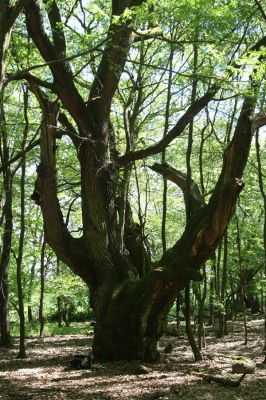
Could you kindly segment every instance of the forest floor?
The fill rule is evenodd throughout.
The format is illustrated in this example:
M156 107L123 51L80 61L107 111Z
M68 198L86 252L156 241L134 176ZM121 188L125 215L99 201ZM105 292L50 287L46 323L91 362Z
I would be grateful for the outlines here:
M266 367L262 364L263 332L263 320L254 320L248 322L248 344L243 346L243 331L241 322L229 322L229 328L230 334L223 339L216 339L213 332L207 329L206 336L207 347L203 350L204 360L200 362L193 362L193 356L187 341L185 337L174 337L164 336L160 342L160 349L162 353L161 361L156 364L138 364L122 362L95 363L95 370L70 370L69 361L74 354L87 354L93 336L79 335L59 335L42 338L27 338L27 358L22 360L16 358L18 351L18 340L11 349L0 349L0 400L22 400L26 399L37 400L103 400L107 399L174 400L266 400ZM257 365L254 375L247 375L238 388L220 386L216 383L209 383L203 380L201 374L231 373L232 358L239 355L250 357ZM171 354L165 354L163 350L170 342L174 347ZM146 367L145 374L137 374L140 365ZM232 375L233 380L239 375Z

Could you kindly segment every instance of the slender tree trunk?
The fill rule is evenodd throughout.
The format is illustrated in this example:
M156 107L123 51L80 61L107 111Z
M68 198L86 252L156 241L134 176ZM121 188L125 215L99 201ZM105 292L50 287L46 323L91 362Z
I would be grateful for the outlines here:
M64 325L63 314L62 300L62 296L60 295L58 296L57 297L57 306L58 322L58 326L61 327ZM56 275L59 276L60 274L60 261L57 257L56 271Z
M23 93L24 103L24 115L25 123L23 135L22 146L22 152L23 152L21 164L21 176L20 183L21 199L20 203L21 208L20 223L20 234L18 256L16 259L17 269L17 286L19 311L20 329L20 341L18 358L26 358L25 337L25 325L24 302L24 298L22 280L23 268L22 268L24 248L25 226L25 185L26 163L26 158L24 151L26 146L26 142L27 138L29 125L28 116L28 88L25 88Z
M63 301L64 306L63 309L63 320L65 324L66 327L69 327L70 326L69 313L69 309L70 305L67 298L64 298Z
M12 342L11 337L9 323L9 293L8 274L10 254L12 237L12 231L13 227L12 218L12 185L6 191L5 207L4 216L5 220L4 229L3 242L1 250L0 261L0 316L1 336L0 345L6 346L10 346Z
M236 237L238 251L238 255L240 268L240 275L239 279L240 283L240 293L239 291L240 302L242 309L243 316L244 336L244 345L247 345L248 336L247 327L246 307L245 302L245 288L247 284L246 279L244 274L243 263L242 253L241 246L240 230L239 223L237 216L236 215L237 235L237 239Z
M242 285L241 295L240 293L241 297L242 308L243 316L244 334L244 345L247 345L248 341L248 336L247 321L246 308L245 299L245 295L244 288Z
M191 314L190 293L190 284L188 284L185 289L185 308L186 328L187 336L194 355L195 361L200 361L202 360L202 356L198 346L197 346L194 334L192 330L191 323Z
M3 209L2 220L4 221L3 228L3 234L2 247L0 247L0 324L1 330L0 345L6 346L10 346L12 342L11 337L9 323L9 293L8 274L12 240L13 224L12 201L13 203L12 176L9 165L3 172L3 176L5 199ZM6 130L2 97L4 93L0 93L1 98L0 103L0 147L1 160L5 165L9 158L9 149Z
M203 268L203 289L202 293L200 293L199 305L198 306L199 310L198 315L198 322L199 326L198 331L198 344L199 350L206 346L205 336L204 315L204 310L205 302L207 294L207 281L206 270L206 266L204 263Z
M58 296L57 299L57 304L58 320L58 326L61 327L64 325L63 315L62 306L62 300L61 296Z
M193 132L194 128L193 119L189 125L188 141L186 154L186 158L187 176L186 181L187 191L185 200L186 204L186 220L187 224L189 223L191 216L192 211L191 196L190 190L192 178L191 160L193 141ZM191 321L190 288L189 283L186 287L185 298L186 322L186 328L188 337L192 350L194 354L195 361L198 361L202 359L202 357L198 348L191 326ZM197 90L197 79L193 79L192 85L191 104L195 102ZM194 54L193 65L194 72L196 73L198 61L198 50L196 44L193 47Z
M215 273L215 284L216 298L219 303L220 301L220 297L221 289L220 291L221 285L221 272L220 274L221 267L221 263L222 245L222 241L221 241L218 247L217 265L216 263L215 268L216 275Z
M29 323L32 323L33 321L32 302L32 297L33 287L35 275L35 270L37 257L34 255L30 271L30 279L29 283L27 300L28 306L28 319ZM34 234L34 237L37 238L37 226L36 226ZM41 235L40 242L42 242L42 237Z
M215 283L216 301L218 302L219 306L218 305L218 310L216 309L215 327L217 330L217 334L219 337L219 331L220 321L219 323L220 318L221 298L221 265L222 245L222 241L221 241L218 247L217 263L215 265Z
M218 337L222 338L225 334L226 328L225 330L226 321L226 317L225 319L226 314L225 305L225 296L227 281L227 253L228 253L227 249L228 245L228 240L227 233L226 231L224 238L224 248L223 261L222 280L221 285L220 300L222 307L219 314L219 326Z
M33 317L32 308L31 301L32 303L32 298L33 282L35 275L35 270L36 258L34 255L34 260L33 260L30 272L30 279L28 291L28 300L27 298L28 304L28 322L31 323L33 322Z
M209 282L209 319L208 323L210 326L214 326L214 280L213 276L211 276Z
M131 165L124 167L123 174L123 179L121 193L121 198L119 204L118 217L119 215L119 246L121 254L123 254L125 247L124 239L125 235L126 210L126 207L128 199L128 193L130 180L132 169L132 165Z
M264 210L264 220L263 233L264 255L264 278L266 278L266 193L263 181L263 173L262 169L260 153L259 134L259 130L257 130L256 133L255 137L256 141L256 151L258 167L258 174L259 186L261 194L263 200ZM264 364L266 364L266 299L265 290L264 292L264 302L263 300L264 305L263 310L264 308L264 349L265 355Z
M27 309L28 317L28 322L31 324L33 321L33 317L32 306L30 305L28 305L28 311Z
M41 251L40 270L40 293L39 312L39 317L40 331L39 335L42 339L43 335L45 322L44 313L44 300L45 280L45 248L46 244L44 239L43 241Z
M181 303L182 299L181 295L181 291L180 291L177 296L176 301L176 326L177 336L179 336L180 322L180 317Z
M163 138L165 137L169 129L170 106L171 102L172 74L173 76L173 61L174 51L172 47L171 48L169 60L169 69L167 89L167 96L165 108L165 118L164 127ZM165 253L167 248L166 237L166 227L167 205L167 180L165 177L163 180L163 199L162 206L163 204L162 216L161 231L162 245L163 253ZM162 152L162 158L161 156L162 165L166 160L166 151L165 148Z

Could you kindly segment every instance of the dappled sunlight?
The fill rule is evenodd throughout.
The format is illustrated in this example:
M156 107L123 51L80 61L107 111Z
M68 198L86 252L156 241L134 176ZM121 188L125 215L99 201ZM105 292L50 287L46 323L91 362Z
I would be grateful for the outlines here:
M247 346L243 346L243 336L240 323L230 323L230 331L241 331L230 335L219 341L212 335L206 338L208 347L203 350L204 360L200 362L193 362L193 355L185 337L173 337L165 336L160 340L161 360L158 364L141 364L147 366L149 373L142 375L137 375L131 368L131 363L123 362L108 362L100 364L96 362L93 370L72 370L68 367L69 359L76 353L85 354L90 347L92 338L84 335L55 336L42 339L32 338L27 339L28 358L22 361L16 358L18 342L13 349L1 349L0 376L0 400L16 399L26 399L38 400L43 399L61 400L110 399L157 399L172 400L176 399L227 400L265 400L266 380L266 371L261 364L263 358L261 354L263 343L263 321L249 321L250 332ZM215 383L208 383L202 380L201 373L231 373L232 357L237 355L248 356L258 365L254 374L246 376L240 387L236 388L227 388L219 386ZM171 354L166 354L161 350L170 342L174 347Z

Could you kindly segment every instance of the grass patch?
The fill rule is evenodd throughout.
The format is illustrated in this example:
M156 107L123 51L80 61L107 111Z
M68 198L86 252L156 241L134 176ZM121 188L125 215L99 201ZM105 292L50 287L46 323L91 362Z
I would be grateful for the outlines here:
M89 325L89 323L73 323L68 327L65 326L59 327L57 323L53 322L46 322L44 329L44 336L61 335L73 335L93 333L93 331ZM36 320L35 322L25 324L25 329L26 337L38 337L40 328L39 329L39 324ZM11 322L10 325L11 331L11 335L15 337L19 335L19 322Z

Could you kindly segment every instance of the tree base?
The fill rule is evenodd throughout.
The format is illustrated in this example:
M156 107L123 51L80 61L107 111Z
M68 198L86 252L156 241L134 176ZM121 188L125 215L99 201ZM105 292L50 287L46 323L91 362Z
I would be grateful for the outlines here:
M149 362L158 362L160 359L160 354L157 348L157 339L134 335L132 334L132 330L128 330L123 331L120 325L120 333L118 327L113 328L113 332L106 330L99 332L97 327L95 330L93 345L93 353L97 361L124 360L130 361L135 360L139 360Z

